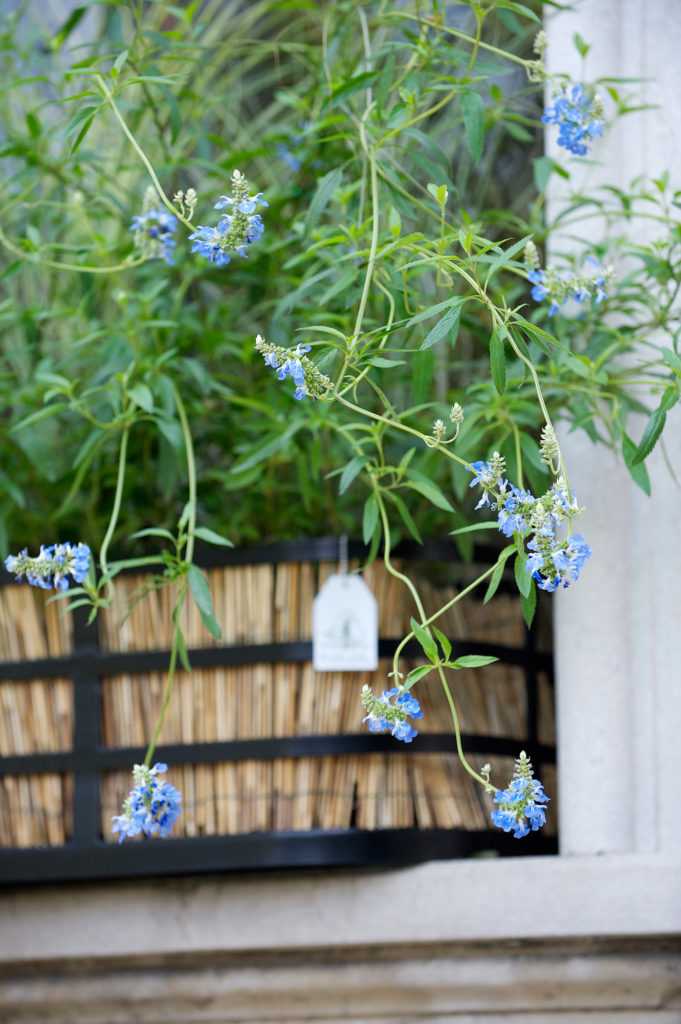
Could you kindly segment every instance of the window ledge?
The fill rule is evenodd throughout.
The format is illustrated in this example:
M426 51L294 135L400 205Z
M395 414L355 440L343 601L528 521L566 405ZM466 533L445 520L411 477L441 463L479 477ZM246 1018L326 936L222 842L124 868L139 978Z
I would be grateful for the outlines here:
M206 953L407 944L493 942L516 940L666 936L681 933L681 877L678 862L661 856L607 855L596 857L559 857L439 862L401 870L249 875L9 890L0 895L0 964L99 957L169 956Z

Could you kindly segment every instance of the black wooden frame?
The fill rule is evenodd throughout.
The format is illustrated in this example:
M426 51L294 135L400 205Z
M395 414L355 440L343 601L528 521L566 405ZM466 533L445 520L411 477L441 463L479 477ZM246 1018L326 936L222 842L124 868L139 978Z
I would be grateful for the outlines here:
M125 768L143 759L144 748L104 748L101 744L101 679L106 676L166 669L168 651L104 652L99 649L96 626L88 626L83 608L74 613L73 653L62 657L0 664L0 680L25 681L69 676L73 682L74 718L72 750L0 757L0 774L74 773L72 838L60 847L0 848L0 884L40 883L71 880L208 873L235 870L324 866L386 866L468 856L485 851L515 855L556 853L557 840L536 833L519 842L497 830L430 829L350 830L260 833L175 839L118 845L103 841L100 834L100 784L102 771ZM266 738L160 746L156 758L175 764L215 763L249 758L264 760L286 757L316 757L344 754L454 752L452 734L420 734L408 748L389 737L369 733ZM553 676L553 657L536 651L532 631L526 630L524 647L516 648L477 642L457 643L457 656L472 652L496 656L502 662L524 668L527 699L527 749L540 775L542 764L555 762L555 747L538 744L538 671ZM338 560L339 543L336 538L318 538L236 549L203 549L199 562L206 568L233 565ZM312 660L311 642L290 642L191 649L190 662L195 668L269 663L304 662ZM430 542L423 546L403 545L394 552L402 558L457 563L457 549L449 542ZM517 756L518 739L470 734L463 739L469 753ZM378 646L381 657L391 656L400 639L384 637ZM349 557L362 557L366 550L359 542L349 544ZM411 643L404 654L418 655L420 649ZM494 551L478 551L478 555L494 559Z

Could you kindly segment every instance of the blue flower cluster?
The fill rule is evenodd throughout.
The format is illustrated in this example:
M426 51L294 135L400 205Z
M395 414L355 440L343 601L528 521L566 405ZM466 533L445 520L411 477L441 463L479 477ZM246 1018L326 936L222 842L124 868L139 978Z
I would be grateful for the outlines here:
M568 93L567 88L554 98L553 105L547 107L542 117L542 121L547 124L555 124L559 127L558 145L579 156L585 156L594 138L603 134L602 108L599 99L589 95L581 84L574 84Z
M174 235L178 224L177 217L162 208L148 208L141 214L133 217L131 224L131 230L134 234L136 246L146 258L160 258L170 265L174 264L174 253L176 242Z
M364 719L370 732L375 733L389 732L398 740L409 744L419 734L409 721L409 718L420 719L423 715L419 702L410 692L396 687L384 691L380 697L376 697L370 687L365 685L362 690L361 701L368 713Z
M308 396L305 381L305 371L300 358L312 349L310 345L298 344L291 355L285 361L280 364L277 354L273 352L264 353L264 360L266 365L277 370L277 378L282 381L289 377L293 380L295 386L294 398L300 400Z
M66 543L46 546L41 545L39 555L32 558L25 549L17 555L9 555L5 560L5 568L19 580L25 578L29 584L46 590L55 589L61 591L67 590L72 582L80 584L86 580L89 569L91 557L90 547L82 543L74 544Z
M259 240L264 232L264 223L256 208L269 206L261 192L251 197L247 181L239 171L234 171L232 177L232 195L220 197L214 208L219 211L226 208L230 211L222 217L216 226L199 226L189 237L194 243L191 251L197 253L219 267L229 265L233 254L243 257L247 256L248 247Z
M181 793L169 783L159 778L168 771L167 765L158 762L151 768L145 765L134 765L133 770L134 786L124 804L122 814L113 817L112 832L119 835L119 843L123 842L125 838L137 836L141 833L148 837L159 837L164 838L168 836L181 812Z
M512 778L507 789L495 791L494 802L499 806L490 812L492 823L506 832L512 832L515 838L520 839L529 834L530 830L537 831L546 824L546 806L549 800L540 781L533 778L533 772L530 760L523 750L516 762Z
M527 568L540 589L551 592L577 581L584 565L592 553L589 546L580 534L561 536L562 528L581 512L577 502L569 493L563 479L559 478L544 495L538 497L509 483L503 476L503 460L495 452L490 462L474 462L471 467L475 477L469 486L483 486L483 495L475 508L487 506L496 511L498 528L507 537L519 536L523 538L531 534L527 547L531 553L527 559Z
M607 288L612 271L610 267L606 268L594 256L588 256L583 266L590 268L579 273L559 272L553 269L545 270L535 266L528 270L527 278L533 285L531 292L532 298L539 303L546 299L550 300L548 315L554 316L569 299L581 304L592 299L597 306L607 297Z
M266 365L277 371L277 378L281 381L291 378L295 385L294 398L299 401L305 398L322 398L333 386L331 380L319 370L307 356L312 346L305 344L299 344L293 349L287 349L267 342L258 334L254 347L262 355Z

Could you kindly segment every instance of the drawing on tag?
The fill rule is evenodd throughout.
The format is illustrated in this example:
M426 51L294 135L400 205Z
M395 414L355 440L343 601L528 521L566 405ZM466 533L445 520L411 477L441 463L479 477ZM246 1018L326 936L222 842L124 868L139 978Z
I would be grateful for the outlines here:
M378 610L375 598L361 577L357 575L336 574L330 577L325 583L315 599L313 607L313 665L317 671L357 671L374 670L378 663Z

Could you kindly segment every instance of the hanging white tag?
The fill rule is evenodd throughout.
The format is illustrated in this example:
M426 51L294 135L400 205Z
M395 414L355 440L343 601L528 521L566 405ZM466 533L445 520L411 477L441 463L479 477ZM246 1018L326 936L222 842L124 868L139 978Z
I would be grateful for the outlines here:
M375 598L360 575L337 574L329 577L314 600L313 609L313 667L319 671L366 671L376 669L378 664L378 610Z

